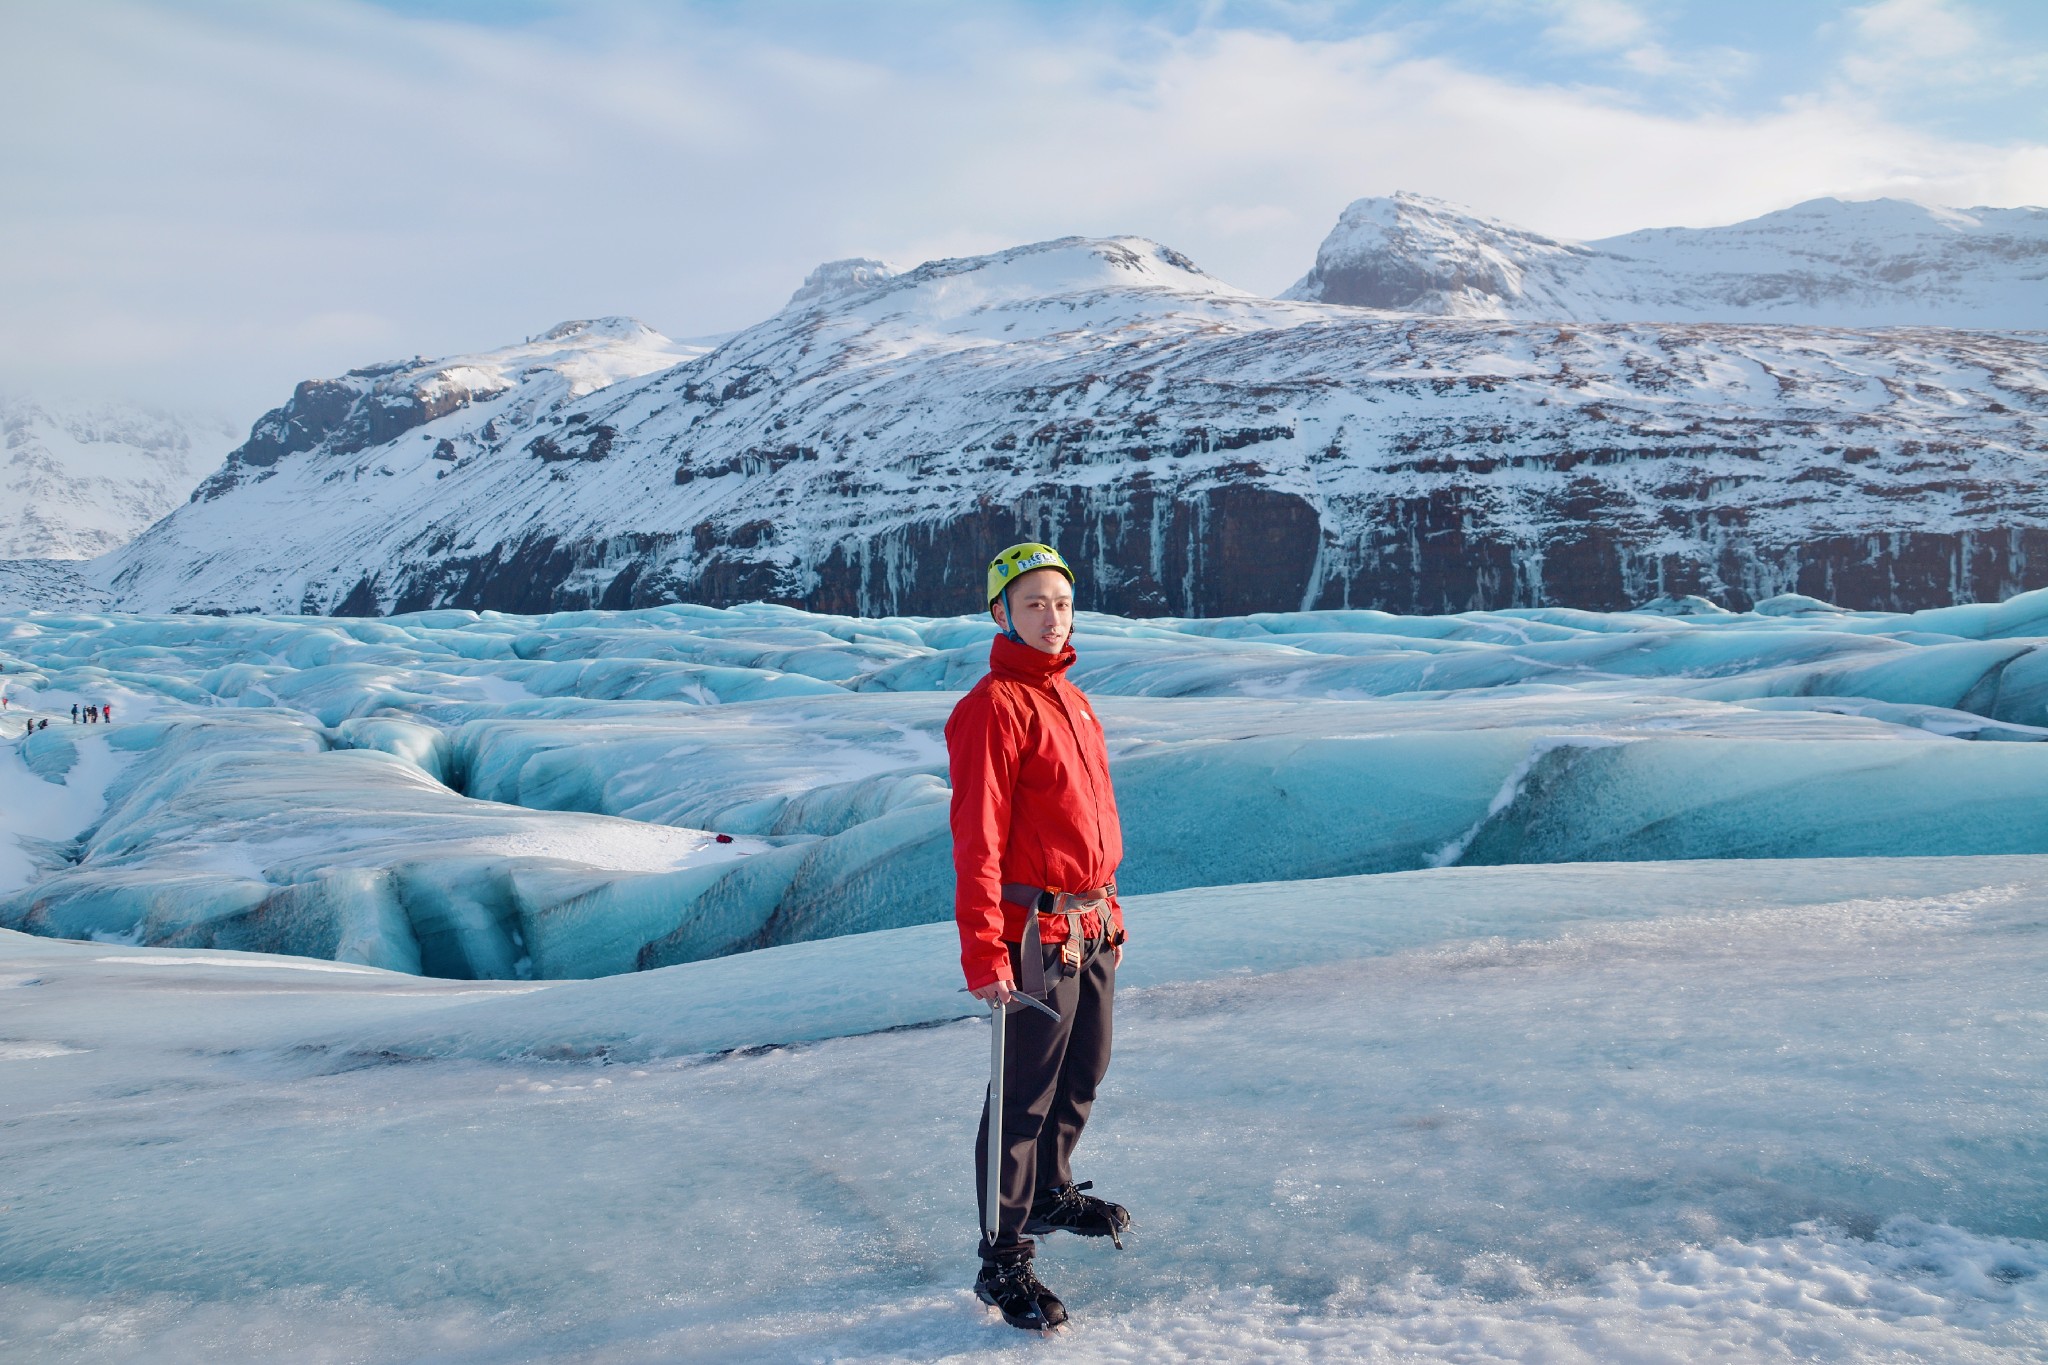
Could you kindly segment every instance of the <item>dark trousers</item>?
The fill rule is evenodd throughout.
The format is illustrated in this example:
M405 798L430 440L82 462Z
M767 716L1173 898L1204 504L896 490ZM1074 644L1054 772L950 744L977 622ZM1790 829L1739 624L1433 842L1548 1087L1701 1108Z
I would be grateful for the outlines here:
M1009 1260L1031 1256L1035 1243L1021 1231L1037 1192L1072 1182L1071 1158L1110 1060L1115 969L1114 950L1104 946L1085 959L1078 973L1063 976L1045 1000L1061 1017L1058 1024L1026 1006L1010 1010L1006 1024L1001 1205L997 1237L992 1247L985 1233L978 1248L983 1259ZM988 1105L986 1096L975 1146L977 1202L986 1228ZM1048 961L1057 961L1058 947L1045 948ZM1018 946L1010 945L1013 972L1017 965Z

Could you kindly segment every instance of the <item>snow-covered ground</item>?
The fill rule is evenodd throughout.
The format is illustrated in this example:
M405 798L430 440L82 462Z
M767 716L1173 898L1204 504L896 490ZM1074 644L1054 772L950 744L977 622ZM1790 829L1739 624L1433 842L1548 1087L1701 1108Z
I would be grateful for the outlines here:
M1074 1360L2038 1360L2048 1351L2047 1018L2047 857L2027 856L1458 868L1133 897L1116 1060L1079 1171L1136 1211L1131 1249L1056 1240L1040 1263L1077 1315L1055 1353ZM932 925L780 948L638 975L568 983L449 983L300 959L65 943L0 933L0 1353L12 1360L840 1361L1035 1358L1045 1351L973 1303L970 1145L987 1044L955 986L950 928Z

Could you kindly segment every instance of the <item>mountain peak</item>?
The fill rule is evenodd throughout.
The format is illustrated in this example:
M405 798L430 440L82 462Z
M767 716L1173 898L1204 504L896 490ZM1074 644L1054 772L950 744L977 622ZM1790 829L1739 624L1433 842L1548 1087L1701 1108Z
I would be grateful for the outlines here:
M1132 235L1101 238L1070 236L1020 246L980 256L930 261L905 276L920 283L978 273L1007 276L1049 295L1105 287L1160 287L1206 291L1231 288L1205 274L1186 255L1146 238Z
M1778 322L1843 326L1940 325L2001 329L2037 327L2048 312L2048 211L2032 208L1959 210L1894 199L1853 201L1821 197L1726 227L1648 229L1586 243L1550 238L1424 195L1404 193L1352 202L1319 248L1315 265L1283 298L1378 308L1405 313L1571 322Z
M814 268L788 302L788 307L817 307L860 294L877 287L895 277L896 272L883 262L872 258L856 257L825 262Z
M1482 216L1449 202L1405 191L1389 197L1364 197L1349 204L1320 248L1314 268L1281 298L1342 303L1393 311L1476 316L1503 316L1501 301L1521 295L1523 277L1531 261L1582 254L1585 249Z
M620 315L565 321L543 332L537 340L560 341L579 337L593 340L622 341L638 344L666 343L667 338L636 318Z
M866 308L871 305L905 308L932 316L953 317L989 308L1132 290L1203 296L1255 297L1205 274L1184 254L1137 235L1100 238L1069 236L974 256L932 260L899 274L877 260L858 258L829 262L814 269L790 301L790 308Z

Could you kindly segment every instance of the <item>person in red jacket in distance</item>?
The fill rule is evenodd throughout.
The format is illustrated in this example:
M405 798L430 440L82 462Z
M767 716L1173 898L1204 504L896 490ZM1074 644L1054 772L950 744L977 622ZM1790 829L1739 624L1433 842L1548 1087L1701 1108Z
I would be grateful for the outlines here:
M988 607L1001 632L991 644L990 670L956 706L947 723L958 925L966 987L980 1000L1005 1008L1019 992L1044 1000L1059 1015L1058 1022L1027 1008L1006 1019L999 1213L995 1238L982 1235L976 1293L1015 1326L1046 1330L1066 1320L1064 1305L1033 1273L1034 1236L1061 1230L1120 1241L1131 1220L1125 1208L1089 1195L1072 1180L1071 1158L1109 1062L1114 984L1125 934L1113 879L1123 852L1102 727L1084 695L1064 676L1073 663L1073 572L1055 548L1026 542L999 553L986 579ZM987 1201L988 1105L985 1101L976 1147L978 1198Z

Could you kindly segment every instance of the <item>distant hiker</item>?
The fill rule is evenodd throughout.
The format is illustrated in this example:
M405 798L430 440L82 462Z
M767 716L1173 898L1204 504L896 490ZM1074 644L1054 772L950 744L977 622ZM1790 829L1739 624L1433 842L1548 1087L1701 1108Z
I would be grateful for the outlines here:
M112 718L113 711L113 707L111 703L102 703L100 710L102 720L110 723Z
M79 720L80 706L74 702L71 706L70 710L72 723L77 724Z
M1002 551L987 569L985 602L1002 633L992 642L989 671L954 709L945 727L951 779L957 922L966 984L975 997L1005 1012L1019 993L1043 1000L1058 1021L1027 1007L1002 1016L1001 1114L985 1101L976 1155L983 1233L975 1294L1015 1327L1044 1330L1066 1321L1065 1306L1033 1273L1034 1236L1061 1230L1120 1241L1131 1220L1124 1207L1084 1194L1093 1182L1075 1185L1069 1164L1110 1058L1113 989L1125 935L1114 880L1123 850L1102 729L1084 695L1064 676L1077 657L1071 647L1074 572L1051 546L1027 542ZM996 1208L990 1209L989 1126L999 1123Z
M37 720L35 728L39 730L48 728L49 721L47 717Z

